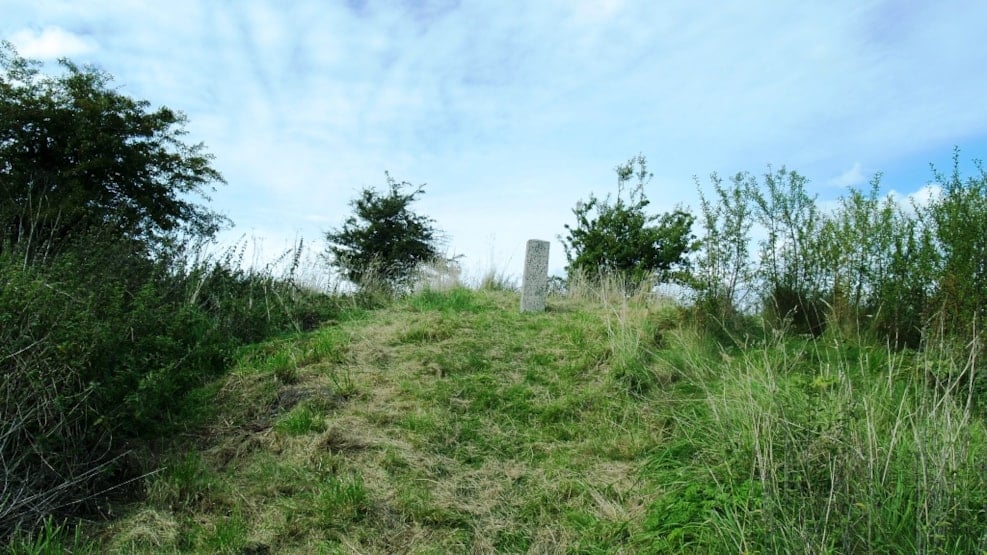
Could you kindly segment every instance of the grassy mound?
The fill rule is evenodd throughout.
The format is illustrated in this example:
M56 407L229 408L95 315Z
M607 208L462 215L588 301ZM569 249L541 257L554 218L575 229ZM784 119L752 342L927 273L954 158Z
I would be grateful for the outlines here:
M376 311L355 314L318 331L244 348L234 371L188 399L188 421L201 423L149 465L161 470L146 478L146 501L119 509L119 518L93 534L102 550L131 552L324 553L343 552L557 552L561 553L795 551L971 552L987 542L985 428L970 395L977 362L938 350L898 353L827 336L815 339L775 335L732 350L720 349L686 324L682 309L666 301L593 292L552 298L545 314L519 314L517 293L457 288L444 292L424 291Z

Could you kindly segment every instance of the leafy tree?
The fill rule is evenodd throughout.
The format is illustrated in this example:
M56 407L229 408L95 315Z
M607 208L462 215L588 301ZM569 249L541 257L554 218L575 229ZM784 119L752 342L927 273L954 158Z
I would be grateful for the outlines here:
M566 223L567 237L561 237L568 263L567 273L582 272L591 277L603 271L621 274L628 287L635 287L656 274L662 279L667 279L673 269L686 267L686 256L694 246L691 228L695 217L682 210L656 215L647 215L644 210L650 203L643 191L653 175L647 171L645 156L638 155L615 169L618 178L616 199L600 199L591 194L587 202L579 202L573 210L576 220L575 228ZM629 187L632 178L638 181Z
M40 242L59 245L68 240L97 230L114 238L128 238L147 250L164 244L169 237L181 232L197 236L212 236L225 221L220 216L195 203L195 198L223 178L214 168L202 144L189 145L182 142L187 117L166 107L150 110L150 102L129 98L110 87L111 77L102 71L61 60L62 73L52 76L40 73L40 62L21 58L9 42L0 43L0 245L22 244L36 249Z
M225 220L196 203L207 188L222 180L202 146L183 143L185 116L164 107L152 111L148 102L131 99L110 87L110 75L63 60L56 74L43 75L41 63L20 57L9 43L0 43L0 462L4 468L0 488L0 546L17 530L29 531L51 517L59 519L74 512L95 509L102 495L138 469L121 455L132 440L170 425L182 395L223 369L252 321L270 318L271 310L248 310L258 304L242 295L244 278L223 275L220 268L182 258L182 246L211 237Z
M987 174L980 160L973 160L977 175L964 179L960 172L960 148L953 148L953 171L948 175L942 173L933 166L932 170L936 183L943 191L921 212L935 238L940 252L938 289L935 296L943 326L959 334L967 335L982 332L987 316L984 297L987 290Z
M760 260L758 272L764 294L764 303L770 320L778 324L790 322L794 330L803 333L821 334L825 327L825 283L823 267L823 246L820 240L823 223L823 218L816 203L816 197L807 192L808 178L784 167L775 171L769 166L763 177L763 187L753 181L750 189L754 219L767 231L767 238L761 241Z
M746 324L741 311L747 304L745 297L749 291L754 272L750 255L750 234L753 223L751 191L756 185L756 178L744 172L734 174L728 186L715 171L710 177L714 195L712 199L703 194L698 178L694 178L699 191L701 211L700 218L702 233L692 284L696 292L696 316L707 329L716 332L728 332L724 339L731 333L741 331Z
M365 287L372 283L394 288L406 285L415 269L422 263L437 259L440 255L438 233L434 226L434 220L413 212L409 207L424 190L424 185L414 187L408 182L397 182L385 171L388 189L384 193L366 187L357 199L351 202L354 212L340 228L328 231L325 236L328 243L327 256L332 264L351 282Z

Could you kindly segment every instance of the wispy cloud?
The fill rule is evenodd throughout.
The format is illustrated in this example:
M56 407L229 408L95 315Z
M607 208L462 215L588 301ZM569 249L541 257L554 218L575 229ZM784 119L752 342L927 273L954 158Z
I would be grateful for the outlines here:
M265 233L314 237L348 212L347 202L361 187L383 184L384 169L399 179L429 184L421 205L452 236L451 248L485 264L494 250L516 270L526 238L554 239L569 218L572 205L592 191L604 194L614 185L613 166L640 152L648 156L656 176L650 195L657 210L696 201L691 176L786 165L809 176L823 195L866 179L863 169L888 170L987 136L987 106L981 98L986 82L987 49L980 48L987 3L957 0L934 4L878 0L807 3L737 0L712 4L634 0L458 1L318 2L172 0L168 2L55 0L20 5L0 21L0 36L13 39L24 55L50 57L50 51L100 65L115 76L124 92L188 112L193 139L206 142L231 185L215 194L216 204L246 229L263 229ZM553 269L564 265L560 244L553 245ZM47 52L37 44L61 45Z
M48 60L87 54L95 49L93 39L75 34L56 26L48 26L41 29L26 28L16 31L8 39L18 47L21 55L32 58Z
M829 181L829 185L843 189L850 187L858 187L867 181L868 177L864 175L861 164L857 161L852 167L833 179Z

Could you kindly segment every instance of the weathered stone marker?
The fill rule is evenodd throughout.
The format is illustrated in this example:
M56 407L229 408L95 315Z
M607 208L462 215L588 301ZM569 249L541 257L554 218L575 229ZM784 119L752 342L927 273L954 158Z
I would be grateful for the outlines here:
M533 239L527 241L525 263L522 284L521 301L520 312L543 312L545 308L548 285L549 241Z

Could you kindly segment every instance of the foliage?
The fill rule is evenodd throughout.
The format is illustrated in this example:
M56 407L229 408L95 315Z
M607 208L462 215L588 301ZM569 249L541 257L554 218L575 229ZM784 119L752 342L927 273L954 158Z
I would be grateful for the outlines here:
M226 368L237 347L281 332L307 329L340 313L339 301L298 288L288 279L230 268L230 260L202 260L186 267L132 257L127 242L118 250L109 242L93 242L80 252L73 250L60 253L45 264L24 265L15 250L0 254L0 344L4 345L0 365L0 455L5 462L6 480L0 490L0 538L19 525L33 525L49 514L86 509L100 500L93 495L114 485L114 481L138 469L128 467L122 455L131 439L152 437L186 425L176 419L179 398Z
M568 263L566 271L570 276L580 272L588 276L597 276L603 273L623 275L628 287L632 289L653 277L667 281L673 270L684 269L687 263L686 256L693 247L691 229L694 217L683 210L655 215L647 215L644 210L650 203L643 191L653 175L648 172L645 157L638 155L615 169L618 178L616 200L600 199L591 194L588 201L578 203L573 210L576 220L575 226L565 225L567 236L561 237ZM638 183L629 185L633 177Z
M717 174L713 173L710 178L715 196L711 201L700 191L702 214L701 224L704 232L701 238L693 278L693 284L697 293L694 315L702 326L710 331L731 333L738 332L744 325L742 311L749 305L745 298L753 278L752 262L749 251L750 233L754 220L751 200L752 190L756 185L756 180L748 174L738 173L731 178L730 186L726 186Z
M12 538L17 529L22 537L44 537L40 527L56 518L99 510L105 496L146 468L126 453L135 442L175 431L186 424L176 419L183 395L224 370L238 346L280 333L311 328L339 313L338 300L295 284L299 245L287 276L243 269L233 250L217 259L203 254L204 246L223 219L191 200L210 184L222 181L202 147L183 144L185 117L165 108L149 112L147 102L130 99L109 88L109 75L63 61L60 76L42 76L39 63L19 58L8 43L0 47L0 341L0 453L4 476L0 484L0 542Z
M385 174L388 188L384 193L366 187L357 199L351 202L354 212L340 228L331 230L325 234L327 242L327 257L346 279L364 288L382 285L390 289L399 289L408 285L416 268L422 264L439 258L439 238L432 219L412 212L410 206L424 190L424 185L406 191L411 185L406 182L397 183L389 174Z
M767 231L767 237L761 243L758 277L765 295L764 308L769 320L779 323L785 322L801 333L821 334L825 324L825 308L822 302L824 293L818 240L822 219L814 199L806 190L807 178L783 167L773 172L770 167L763 177L763 186L758 186L755 180L749 190L753 203L755 220Z
M942 326L948 329L961 331L968 335L983 329L987 319L983 301L987 296L987 200L987 175L980 161L974 161L978 175L963 180L959 170L959 149L954 151L952 173L947 176L933 168L935 181L942 191L941 196L932 201L923 215L941 255L938 289L933 302L937 305Z
M772 328L819 335L828 327L845 336L868 335L899 347L918 348L928 337L931 322L939 335L952 335L966 342L985 323L979 301L987 292L982 262L987 256L982 231L987 225L987 176L977 161L979 176L963 179L959 172L957 150L952 175L946 176L932 168L935 181L942 194L934 197L928 205L906 207L890 196L881 197L881 173L874 176L867 190L851 188L831 212L822 212L806 187L808 181L795 171L769 169L760 181L748 173L738 173L726 187L716 174L711 177L716 203L701 194L703 235L691 283L697 292L694 316L714 332L728 331L725 338L733 341L737 329L747 326L740 312L751 307L737 298L749 291L761 291L761 314ZM752 225L757 225L765 234L755 261L749 256Z
M184 144L186 117L166 107L151 111L149 102L131 99L110 87L110 75L91 67L81 68L67 60L60 61L63 73L54 77L40 73L41 63L19 57L9 42L0 43L0 240L0 249L16 243L37 253L42 245L49 249L95 231L107 236L135 241L141 250L163 247L169 238L181 233L199 237L210 236L224 223L220 216L193 202L194 197L203 195L212 185L223 181L201 144Z
M820 241L823 263L822 270L826 283L830 323L841 328L843 334L863 333L888 340L893 345L918 347L928 311L930 285L938 281L938 259L929 234L915 217L906 213L889 197L881 199L879 195L881 175L874 176L868 193L853 188L840 199L838 209L823 222Z

